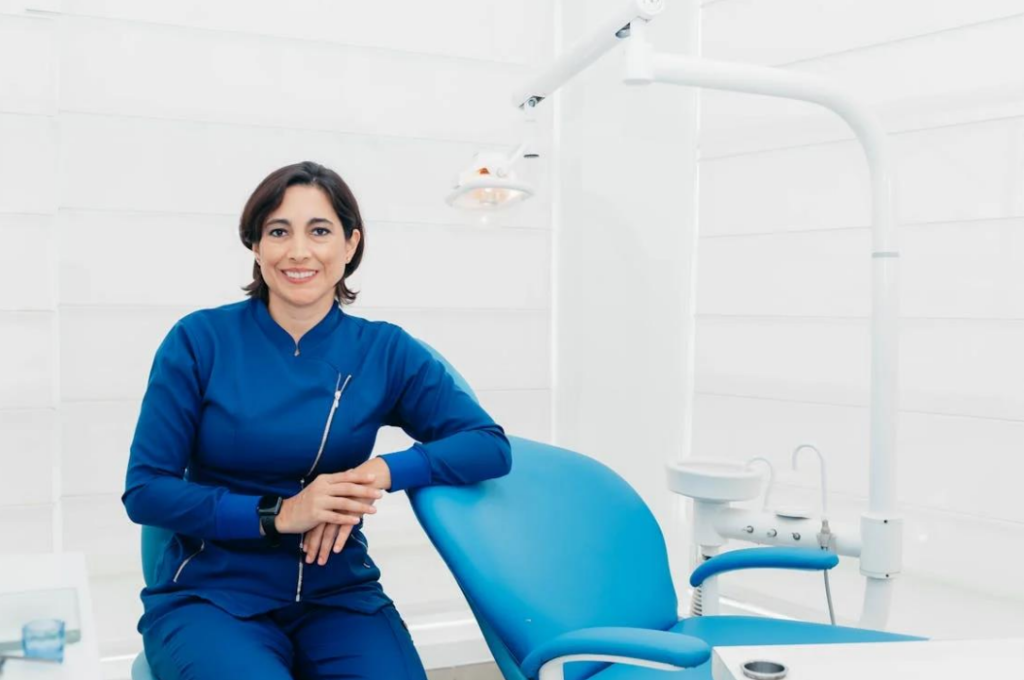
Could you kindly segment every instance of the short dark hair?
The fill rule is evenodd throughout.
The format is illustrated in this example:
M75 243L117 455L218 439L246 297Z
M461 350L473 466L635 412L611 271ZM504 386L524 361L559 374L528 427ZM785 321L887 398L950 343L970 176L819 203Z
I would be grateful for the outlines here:
M361 237L354 254L336 287L336 295L341 304L349 304L355 301L358 294L347 287L346 279L357 270L362 258L366 238L365 229L356 199L345 181L334 171L314 162L305 161L283 167L273 172L262 181L249 198L243 210L239 225L239 235L244 246L250 251L261 240L265 221L270 214L280 206L289 187L296 185L307 185L319 187L328 198L341 221L346 240L350 239L355 230L361 231ZM258 264L253 264L253 281L243 288L249 297L257 297L268 303L269 291Z

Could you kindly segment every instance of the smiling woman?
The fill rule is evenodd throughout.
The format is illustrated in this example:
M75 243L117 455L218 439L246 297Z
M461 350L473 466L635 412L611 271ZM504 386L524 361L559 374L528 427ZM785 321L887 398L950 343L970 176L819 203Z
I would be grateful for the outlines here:
M341 311L357 297L345 281L358 267L365 244L364 228L355 197L336 172L306 161L271 172L246 203L239 227L241 241L254 255L253 281L244 288L250 299L192 313L178 321L156 353L132 445L123 500L131 520L171 531L142 596L145 612L139 624L149 661L157 678L277 680L332 677L425 680L424 671L402 619L381 586L362 525L384 493L435 484L467 484L508 473L511 449L503 431L421 343L393 324L365 320ZM407 449L371 457L379 427L399 426L418 443Z

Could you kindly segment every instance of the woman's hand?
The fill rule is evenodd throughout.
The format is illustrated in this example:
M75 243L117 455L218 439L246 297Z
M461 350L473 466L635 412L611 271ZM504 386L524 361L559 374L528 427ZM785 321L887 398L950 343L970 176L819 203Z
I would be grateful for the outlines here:
M315 527L305 536L301 547L306 555L306 563L312 563L315 559L320 566L325 565L331 552L337 553L341 552L351 533L353 527L357 522L350 524L336 524L324 523ZM347 472L365 476L370 480L364 483L380 496L380 489L386 490L391 486L390 471L383 459L373 458Z
M357 468L345 472L320 475L298 494L284 501L280 512L275 520L275 526L281 534L302 534L322 524L350 527L359 523L361 515L377 511L371 504L383 494L375 486L375 475Z

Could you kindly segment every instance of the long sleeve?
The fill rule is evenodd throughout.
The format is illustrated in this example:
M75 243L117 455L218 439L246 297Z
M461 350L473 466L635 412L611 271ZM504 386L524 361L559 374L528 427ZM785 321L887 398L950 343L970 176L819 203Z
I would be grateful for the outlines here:
M385 424L399 426L418 443L407 450L381 456L391 471L391 491L438 484L453 485L473 483L507 474L511 468L511 449L504 432L470 395L458 387L442 363L436 359L417 341L399 328L394 358L397 401Z
M260 534L256 509L259 497L233 493L226 488L206 486L187 481L183 477L194 447L202 402L201 374L195 346L184 325L180 321L168 334L156 353L130 452L125 491L122 500L129 516L136 523L162 527L192 537L219 540L257 538Z

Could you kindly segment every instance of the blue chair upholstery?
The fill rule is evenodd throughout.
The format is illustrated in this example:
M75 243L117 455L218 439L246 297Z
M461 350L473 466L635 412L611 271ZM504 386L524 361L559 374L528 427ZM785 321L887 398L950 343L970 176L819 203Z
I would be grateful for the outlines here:
M173 533L161 528L149 526L142 526L141 535L141 557L144 580L147 586L153 582L158 559L164 552L169 541L173 540ZM424 342L420 341L423 346L439 361L444 365L458 387L464 391L476 400L476 395L463 377L432 347ZM135 658L131 671L131 680L156 680L146 660L144 651Z
M916 638L879 632L781 620L722 616L679 619L663 534L646 504L624 480L599 462L566 449L512 437L513 466L510 475L471 486L423 488L410 492L414 512L461 587L506 680L526 680L521 665L539 646L570 631L598 627L630 627L672 632L698 637L710 645L797 644L911 640ZM711 679L710 663L684 671L664 671L630 666L583 663L566 666L566 678L604 680Z

